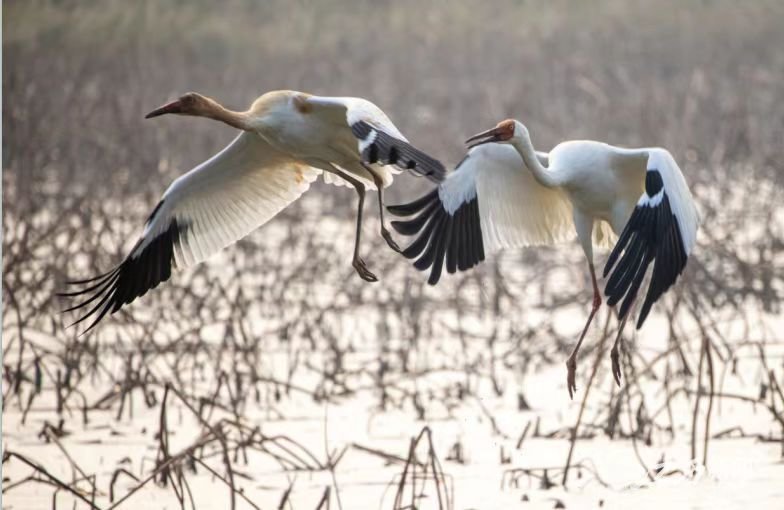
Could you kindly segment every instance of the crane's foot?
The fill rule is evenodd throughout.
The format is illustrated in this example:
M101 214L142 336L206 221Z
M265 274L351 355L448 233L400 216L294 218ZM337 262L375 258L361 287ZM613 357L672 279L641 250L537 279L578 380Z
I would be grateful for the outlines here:
M400 247L393 238L390 232L385 228L381 228L381 234L391 249L400 254L402 251Z
M619 351L618 346L619 342L616 342L613 347L611 351L612 371L616 383L620 388L621 384L621 371L619 357Z
M576 358L573 353L566 361L567 371L567 386L570 398L573 399L573 394L577 391L576 384Z
M364 261L361 258L357 257L353 260L352 265L360 277L364 280L368 282L377 282L378 278L368 269Z

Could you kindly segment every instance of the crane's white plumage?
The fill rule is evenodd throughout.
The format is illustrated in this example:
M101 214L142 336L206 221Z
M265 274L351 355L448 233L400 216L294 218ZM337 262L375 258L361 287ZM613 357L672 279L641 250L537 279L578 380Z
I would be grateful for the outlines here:
M519 154L511 147L495 144L478 146L470 150L462 162L439 187L439 197L447 213L453 214L464 204L477 197L484 250L489 253L500 250L533 245L550 244L573 237L573 230L570 224L571 206L561 190L548 189L538 184L524 168L525 164ZM538 157L547 162L547 155L539 152Z
M648 157L646 171L658 171L663 181L662 194L667 193L674 214L678 221L683 239L684 248L687 255L691 253L696 243L696 237L699 224L699 217L694 200L682 172L672 156L666 149L660 148L647 149ZM646 195L642 195L641 200L645 199Z
M244 132L219 153L174 181L164 194L159 206L147 222L140 241L130 255L131 259L141 257L153 239L170 228L172 221L176 222L179 230L178 241L174 247L174 260L177 268L185 268L200 262L237 241L264 224L305 192L322 171L300 163L275 149L255 133Z
M92 306L77 322L97 314L88 331L108 312L114 312L169 278L172 269L188 267L200 262L261 226L304 193L319 174L330 175L328 182L354 185L359 197L353 264L360 276L369 281L377 281L358 254L365 188L377 188L382 219L381 233L392 248L397 247L384 226L382 189L392 183L391 164L439 182L446 171L439 162L411 145L383 112L371 102L357 98L327 98L291 91L274 91L261 96L246 112L233 112L206 97L191 93L150 113L147 118L170 113L201 116L221 121L244 131L221 152L174 181L148 219L141 237L124 261L110 272L93 279L72 283L89 285L79 291L61 294L67 296L87 295L87 299L67 310Z
M347 124L351 126L363 121L368 122L377 128L400 140L407 142L407 140L384 112L376 104L361 98L311 96L307 98L307 103L317 108L322 108L324 112L332 115L331 120L336 124ZM365 148L360 141L360 152Z
M440 266L436 251L440 239L448 230L450 237L444 243L442 258L446 257L451 249L457 252L461 244L467 243L467 234L461 227L453 226L450 231L449 224L459 220L476 227L476 234L481 237L481 243L471 255L488 254L503 250L539 245L549 245L574 239L573 208L565 189L544 187L533 176L520 155L512 146L500 144L486 144L471 148L465 157L438 187L437 194L430 195L430 201L414 203L420 208L411 209L410 204L389 207L390 211L401 216L409 216L420 211L446 212L443 227L435 229L435 223L422 233L428 235L428 243L415 243L410 250L405 250L404 254L412 258L423 255L417 266L428 268L431 255L433 264L429 281L434 285L440 277ZM593 232L595 244L605 246L615 237L609 225L601 219L596 219ZM412 220L398 221L392 223L399 232L409 235L424 227L426 216L418 216ZM547 165L548 153L536 152L538 162ZM454 265L447 263L447 272L451 273L460 268L456 261ZM469 268L482 260L465 261ZM437 199L441 208L428 209ZM467 216L474 210L477 217L469 220ZM424 250L428 246L432 246L432 251Z

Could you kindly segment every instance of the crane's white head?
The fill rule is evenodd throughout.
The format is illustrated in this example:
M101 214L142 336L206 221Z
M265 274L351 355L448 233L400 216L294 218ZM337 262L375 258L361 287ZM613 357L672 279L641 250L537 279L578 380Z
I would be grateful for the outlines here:
M515 136L522 136L526 129L521 123L513 119L507 119L499 123L493 128L475 135L467 139L465 143L469 145L469 148L488 143L510 143Z
M209 117L219 106L214 100L194 92L188 92L175 101L171 102L160 107L147 114L144 118L151 118L167 114L174 114Z
M291 97L301 102L294 104L300 112L306 105L299 96L304 96L303 94L290 91L273 91L265 94L258 98L247 111L239 112L229 110L216 101L194 92L186 93L177 100L164 105L147 114L144 118L152 118L167 114L173 114L205 117L224 122L236 128L248 131L256 131L264 129L266 125L275 121L277 117L281 117L281 113L286 113Z

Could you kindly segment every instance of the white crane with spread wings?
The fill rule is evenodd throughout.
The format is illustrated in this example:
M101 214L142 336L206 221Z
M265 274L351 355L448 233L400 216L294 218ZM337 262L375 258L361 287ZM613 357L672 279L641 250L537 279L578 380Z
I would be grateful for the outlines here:
M91 307L76 323L97 314L88 331L108 312L113 313L168 279L173 271L197 264L263 225L305 192L318 175L324 173L325 180L338 184L347 182L355 188L359 198L353 264L359 275L367 281L378 281L359 255L363 207L366 188L376 188L379 197L382 235L393 249L399 250L384 224L383 189L392 183L394 173L406 169L437 182L443 179L445 170L442 164L411 145L384 113L374 104L364 99L344 97L320 97L293 91L273 91L260 96L246 112L235 112L202 95L191 93L148 114L147 118L168 114L199 116L220 121L242 131L225 149L174 181L146 221L142 235L128 256L114 269L98 277L69 283L87 286L79 290L60 294L71 297L86 295L87 299L65 311Z
M414 265L421 270L431 269L429 283L437 284L445 264L448 273L471 268L483 260L486 252L532 245L552 244L572 238L575 231L588 263L593 287L592 308L579 339L567 362L567 385L571 396L575 389L576 356L590 324L602 302L593 264L593 243L609 246L613 233L620 235L604 268L604 277L609 276L605 289L608 305L613 306L620 302L619 317L623 320L612 351L614 377L619 381L618 340L649 264L654 263L651 279L636 325L641 327L655 302L675 283L695 245L698 223L696 206L680 169L668 151L661 148L625 149L594 141L568 141L558 145L549 153L535 152L526 127L518 121L506 120L466 141L473 144L466 157L436 190L411 203L387 207L396 216L415 216L407 220L391 222L399 234L419 236L402 253L409 258L416 258Z

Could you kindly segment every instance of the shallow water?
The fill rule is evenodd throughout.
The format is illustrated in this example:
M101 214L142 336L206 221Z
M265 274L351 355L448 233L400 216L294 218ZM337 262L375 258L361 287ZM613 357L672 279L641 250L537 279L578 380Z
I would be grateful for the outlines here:
M245 421L270 435L284 434L318 455L348 447L334 472L342 508L392 508L403 463L391 463L358 447L366 447L406 458L410 439L428 425L456 508L553 508L558 500L568 508L742 508L778 508L784 500L782 444L747 438L710 441L708 468L690 462L689 408L674 409L681 423L672 439L663 433L654 438L652 447L638 442L641 458L650 469L665 459L654 483L648 480L628 440L610 440L602 435L578 441L573 460L592 466L599 478L587 470L575 470L567 491L558 486L545 490L540 479L514 475L513 469L531 468L540 476L545 467L552 482L558 483L570 442L563 438L526 437L518 451L516 444L525 424L539 417L541 434L572 423L579 403L568 401L559 366L525 377L530 411L516 411L512 391L500 398L486 397L447 412L433 408L433 418L426 422L413 419L414 413L399 411L379 412L369 393L338 404L317 404L307 397L292 397L273 407L287 418L278 420L260 407L246 409ZM69 418L61 443L85 473L98 473L98 488L106 489L113 470L119 465L138 475L149 470L155 459L159 409L136 406L132 419L115 420L115 411L90 414L90 424L82 427L77 416ZM248 464L238 463L234 468L248 477L236 479L246 495L262 508L276 507L289 484L294 483L290 501L294 508L315 508L326 486L333 486L333 505L337 504L330 472L285 472L267 456L251 453ZM12 405L3 416L4 446L45 464L47 470L68 481L73 472L57 445L44 443L38 436L44 421L57 422L50 402L41 399L28 415L26 425L21 424L21 412ZM712 431L739 426L748 434L779 435L767 412L747 403L725 400L715 404ZM202 469L187 476L198 508L227 508L228 488ZM177 401L169 404L170 452L177 452L198 438L202 428ZM50 508L53 490L41 484L25 484L4 494L3 508ZM124 504L128 508L179 508L172 490L149 484ZM14 481L31 471L15 458L4 465L4 476ZM418 502L421 508L438 508L431 479L425 488L426 497ZM593 396L610 390L613 383L604 369ZM456 442L461 443L464 464L445 459ZM61 492L56 495L58 508L70 508L71 497ZM122 477L115 490L121 495L135 483ZM106 493L96 499L102 507L108 506ZM487 414L492 415L499 432L494 431ZM728 381L730 386L743 386L739 379ZM239 498L237 508L252 508ZM219 461L212 465L221 472ZM501 463L501 453L509 458Z

